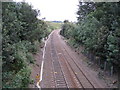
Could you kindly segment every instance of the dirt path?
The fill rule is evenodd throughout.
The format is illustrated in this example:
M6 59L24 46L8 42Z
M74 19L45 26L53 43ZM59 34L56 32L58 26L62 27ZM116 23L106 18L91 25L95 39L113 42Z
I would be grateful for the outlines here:
M84 64L82 61L82 59L85 57L82 54L78 56L78 54L71 49L65 42L61 37L59 34L59 30L54 30L52 34L51 34L49 39L46 45L45 55L43 69L43 74L42 81L40 83L41 88L84 88L103 88L107 87L104 82L103 82L98 78L97 77L97 73L92 70L85 65Z

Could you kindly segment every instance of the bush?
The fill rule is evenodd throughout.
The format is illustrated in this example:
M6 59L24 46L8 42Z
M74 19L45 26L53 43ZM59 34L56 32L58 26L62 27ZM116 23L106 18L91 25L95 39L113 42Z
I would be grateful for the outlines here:
M4 72L3 75L3 79L4 77L3 82L3 88L22 88L20 87L24 88L28 87L29 81L30 83L30 77L29 79L30 73L31 75L30 68L28 67L26 68L24 68L20 70L19 71L18 73L12 72Z
M85 48L85 52L89 52L90 53L96 57L100 57L99 58L102 62L102 67L104 66L104 62L108 62L110 64L107 66L112 67L113 65L119 67L120 67L120 12L117 11L120 9L120 4L118 3L97 3L89 2L85 3L79 2L78 9L78 13L77 11L78 17L78 21L76 25L74 24L72 24L66 20L65 20L60 33L62 35L68 39L69 39L72 45L75 46L83 45Z
M34 64L35 59L34 59L32 54L31 53L27 53L27 57L26 55L27 59L27 61L30 63Z
M3 60L2 67L3 67L2 71L3 79L2 77L3 83L3 87L10 87L14 88L16 87L20 88L24 87L28 87L29 82L30 70L28 67L30 63L34 63L34 59L33 54L35 54L37 52L39 43L35 43L37 42L41 42L41 39L49 34L48 31L48 27L45 21L39 20L38 21L37 17L39 14L39 10L36 10L32 8L32 6L27 3L23 2L15 3L17 2L2 2L2 19L3 23L2 34L3 38L2 39L2 62Z

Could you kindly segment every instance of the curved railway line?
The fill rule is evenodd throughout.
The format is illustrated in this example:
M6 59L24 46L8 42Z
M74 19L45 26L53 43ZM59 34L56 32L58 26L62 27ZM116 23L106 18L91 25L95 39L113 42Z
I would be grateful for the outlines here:
M93 88L91 89L96 90L96 88L102 88L95 82L93 82L94 80L91 81L90 77L86 76L86 72L85 74L84 72L80 65L76 59L77 58L74 58L66 47L67 46L63 45L58 34L58 32L54 31L51 36L50 38L49 45L50 45L48 50L51 50L45 53L51 54L49 58L51 59L51 63L50 67L52 67L53 76L54 80L53 79L55 86L54 84L55 88L82 88L84 90L87 88ZM49 70L48 72L50 72Z
M59 50L62 50L61 52L62 52L63 55L62 55L63 56L66 63L68 64L77 79L79 81L79 83L81 85L81 88L83 88L84 89L84 86L79 78L79 77L74 70L68 61L67 57L66 57L67 55L64 54L65 51L77 67L82 74L90 84L92 86L92 88L94 88L95 89L94 85L90 81L87 77L83 72L75 61L72 56L69 55L69 54L65 47L61 47L61 46L57 47ZM52 41L51 42L52 45L51 46L52 46L52 48L55 48L54 44L53 43L54 41L53 41L53 35L51 39ZM56 52L57 60L58 60L58 56ZM64 52L63 51L61 48L64 48ZM54 65L55 67L58 67L59 65L56 66ZM63 75L63 70L61 70ZM57 40L59 40L58 38ZM67 82L66 80L65 82ZM56 49L53 49L56 50ZM57 52L57 51L54 51ZM54 54L55 55L55 53ZM62 68L60 67L60 68ZM56 37L57 38L57 37ZM59 62L59 61L58 62ZM68 69L69 70L69 69ZM59 75L59 74L58 74ZM65 80L65 79L64 79ZM77 86L77 85L76 86Z

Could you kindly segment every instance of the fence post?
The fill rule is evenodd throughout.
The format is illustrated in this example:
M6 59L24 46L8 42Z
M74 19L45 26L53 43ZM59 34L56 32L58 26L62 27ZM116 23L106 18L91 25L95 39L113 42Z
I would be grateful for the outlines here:
M106 70L107 62L105 60L104 65L104 72Z
M112 65L110 75L113 76L113 71L114 67Z
M98 61L99 67L101 63L100 59L99 58Z
M118 65L118 90L120 90L120 67Z

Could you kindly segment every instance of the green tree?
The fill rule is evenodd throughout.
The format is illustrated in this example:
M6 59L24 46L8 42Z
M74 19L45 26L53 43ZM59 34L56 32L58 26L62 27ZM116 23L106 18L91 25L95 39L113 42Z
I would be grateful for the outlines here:
M37 52L37 47L35 43L36 42L38 41L41 42L41 39L49 34L48 32L48 28L46 22L37 19L37 17L39 14L39 10L36 10L32 8L32 6L27 3L23 2L22 3L10 2L2 2L2 18L3 22L2 35L3 36L2 41L2 61L3 61L2 65L3 69L2 68L2 73L3 79L2 77L3 88L19 88L28 87L30 80L30 75L31 71L29 65L30 64L34 64L34 61L33 54Z

